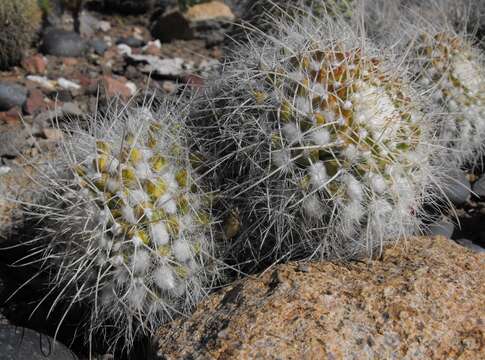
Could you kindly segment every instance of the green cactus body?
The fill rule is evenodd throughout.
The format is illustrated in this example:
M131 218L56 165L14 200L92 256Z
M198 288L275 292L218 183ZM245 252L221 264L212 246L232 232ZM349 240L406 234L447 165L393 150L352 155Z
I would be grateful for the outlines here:
M485 135L485 74L480 54L462 37L441 31L433 36L425 34L420 37L417 48L416 66L420 76L420 82L427 90L433 92L432 98L437 105L443 107L448 118L443 121L441 128L442 137L453 151L451 155L459 158L459 162L472 163L478 160L485 149L484 141Z
M112 114L98 126L95 122L89 131L70 129L73 134L66 141L59 161L53 165L54 173L45 178L46 188L57 188L55 192L49 191L44 202L51 210L47 212L40 206L38 213L50 235L45 254L46 265L55 269L54 285L64 289L76 301L89 304L93 311L91 329L103 329L104 324L115 321L119 337L123 335L128 349L136 334L150 334L162 323L177 313L183 313L204 295L209 279L216 276L212 255L210 202L194 179L195 172L190 165L188 151L184 144L183 129L172 110L161 111L159 121L145 108L122 114Z
M23 56L25 49L30 47L40 27L42 18L42 13L37 3L37 0L2 0L0 3L0 25L1 29L0 34L0 70L6 70L13 66L19 64Z

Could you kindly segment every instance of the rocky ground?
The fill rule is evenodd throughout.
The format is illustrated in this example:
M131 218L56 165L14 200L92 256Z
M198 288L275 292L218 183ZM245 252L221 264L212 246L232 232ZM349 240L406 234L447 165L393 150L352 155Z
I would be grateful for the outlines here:
M1 196L26 201L35 194L35 175L30 178L20 174L22 169L36 174L30 163L53 154L62 135L56 124L71 120L80 121L104 106L115 96L127 101L138 102L156 92L157 96L175 96L185 85L194 88L204 86L204 78L217 71L224 59L223 40L229 24L238 18L237 0L225 4L215 2L183 15L179 12L160 9L151 14L129 15L101 12L95 7L88 7L80 15L80 35L73 32L73 19L70 13L53 14L49 20L53 28L45 29L38 42L28 49L21 65L0 74L0 243L6 244L11 228L23 218L17 203L3 200ZM267 302L265 296L273 297L281 292L281 281L277 271L275 276L267 274L260 280L248 280L258 291L247 301L246 285L236 285L213 298L198 311L192 320L163 329L162 344L167 350L166 357L175 360L190 353L195 358L274 358L264 353L274 346L284 354L296 354L301 347L321 350L323 354L335 354L329 339L314 338L300 332L311 331L294 319L309 317L313 325L331 329L341 326L350 327L352 316L362 316L351 312L344 323L327 324L319 317L342 300L349 301L353 293L342 293L342 298L331 297L337 292L325 295L328 308L310 310L308 306L291 318L283 313L284 307ZM0 255L0 348L6 348L22 338L26 339L19 357L7 354L7 359L74 359L83 355L83 346L74 345L77 356L59 343L52 352L52 340L31 330L19 331L16 325L27 326L52 335L55 330L38 319L29 317L33 298L25 296L6 302L12 284L5 285L5 278L10 282L7 255ZM451 170L449 195L456 208L431 227L431 233L444 235L475 252L483 252L485 245L485 177L478 166L472 171ZM370 325L375 333L372 337L364 337L351 347L382 353L389 350L399 331L389 324L396 317L409 317L415 336L439 343L449 339L426 332L432 330L415 319L418 313L427 311L440 302L446 307L449 303L437 296L417 310L402 309L397 305L386 312L378 306L364 315L382 323ZM305 282L319 282L328 278L327 270L335 272L333 265L289 265L281 269L285 277L291 278L291 289L299 288L306 292L295 292L295 300L304 305L316 299L315 288L307 288ZM484 352L483 322L480 324L470 323L450 342L449 351L477 354L477 345ZM473 263L469 282L483 294L483 285L483 260L470 252L465 252L441 237L438 242L443 250L436 252L444 256L448 248L465 262ZM269 327L264 333L250 325L263 313L270 314L271 320L291 323L286 329ZM417 258L409 264L411 271L400 285L405 289L413 278L418 278ZM471 311L484 313L485 308L473 296L467 302ZM416 341L407 340L399 345L400 354L404 354L403 347L417 346ZM223 309L233 303L243 304L241 308L222 314ZM379 325L389 330L389 337L379 335ZM209 322L208 316L219 319L224 328ZM47 342L48 348L33 346L40 339ZM451 325L457 318L444 316L442 320ZM382 284L378 286L376 272L373 286L379 287L376 291L385 291ZM430 280L436 286L444 279L437 277ZM314 274L303 280L295 279L305 273ZM209 330L216 335L203 338L203 332ZM440 330L446 324L433 318ZM294 337L293 330L300 334L287 343L287 337ZM376 320L376 312L380 309L382 319ZM467 275L465 269L456 267L458 272ZM431 246L428 239L421 247ZM422 265L426 266L427 259L423 258ZM383 280L387 275L382 267ZM454 285L448 282L450 292Z

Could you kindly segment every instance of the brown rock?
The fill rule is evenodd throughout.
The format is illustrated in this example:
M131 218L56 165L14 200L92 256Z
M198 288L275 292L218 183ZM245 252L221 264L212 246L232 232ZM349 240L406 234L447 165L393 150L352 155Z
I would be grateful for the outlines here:
M9 110L4 112L0 112L0 124L13 125L19 125L21 122L21 115L22 111L17 107L13 107L13 108Z
M53 141L58 141L62 140L63 136L63 134L61 130L53 128L46 128L44 129L43 130L44 135L48 140Z
M21 64L22 66L28 73L33 74L44 74L46 70L47 65L47 61L45 57L40 54L36 54L27 58L23 59Z
M126 84L126 79L116 79L112 77L108 76L102 76L102 85L105 88L107 97L112 97L119 96L123 99L128 100L131 96L131 91Z
M209 20L222 19L228 21L234 21L235 17L231 10L229 6L221 2L215 1L204 3L194 5L188 8L184 15L190 21L205 21Z
M26 114L34 115L47 110L48 106L44 100L44 96L43 92L37 89L33 89L29 91L29 95L26 101L23 106L23 109Z
M191 318L181 318L161 329L158 334L160 354L167 359L191 358L196 359L481 359L485 358L485 256L473 253L442 237L432 238L419 238L386 250L381 260L343 264L335 263L294 263L278 266L256 278L248 278L216 293L200 305Z

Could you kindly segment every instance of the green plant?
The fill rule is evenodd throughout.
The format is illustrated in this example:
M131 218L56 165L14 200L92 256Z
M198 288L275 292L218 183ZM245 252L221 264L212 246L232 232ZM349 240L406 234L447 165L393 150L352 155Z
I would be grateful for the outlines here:
M0 24L1 28L0 35L0 70L6 70L11 67L17 65L21 61L25 49L31 46L41 25L42 13L37 3L37 0L2 0L0 3Z

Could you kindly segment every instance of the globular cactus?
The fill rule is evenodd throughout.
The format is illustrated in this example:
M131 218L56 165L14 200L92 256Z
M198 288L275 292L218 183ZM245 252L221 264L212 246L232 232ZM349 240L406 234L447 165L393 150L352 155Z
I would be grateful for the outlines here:
M218 276L214 252L210 198L201 187L201 180L192 167L183 123L185 110L172 102L166 102L156 114L145 108L113 110L103 119L98 118L91 121L87 130L74 126L69 127L58 156L50 163L39 181L45 197L34 204L33 211L42 231L37 240L44 252L40 260L50 274L51 286L59 291L58 300L87 305L91 310L90 333L103 332L114 337L108 345L114 345L121 338L123 346L129 349L137 335L150 335L157 327L177 314L184 314L205 294L212 281Z
M422 32L415 42L416 56L413 61L420 83L424 89L432 93L432 99L437 106L442 106L444 113L440 128L441 137L448 148L450 148L449 159L455 159L459 165L477 163L485 152L485 71L482 54L464 37L450 31L445 33L440 31L432 33Z
M13 66L19 64L23 56L25 49L30 47L40 27L42 18L42 13L37 3L37 0L2 0L0 3L0 50L0 70L6 70Z
M210 94L209 109L193 124L206 132L199 144L214 161L215 177L222 179L227 203L240 224L238 232L231 230L229 235L235 248L247 250L241 261L252 258L256 263L308 256L332 259L370 256L385 243L419 232L423 204L433 202L433 195L426 190L434 182L436 169L431 162L435 150L430 132L432 120L420 111L421 105L398 62L353 33L344 21L334 20L327 16L318 19L310 15L280 21L275 28L279 31L273 36L254 34L249 46L242 48L215 86L217 90ZM234 223L230 215L228 223Z

